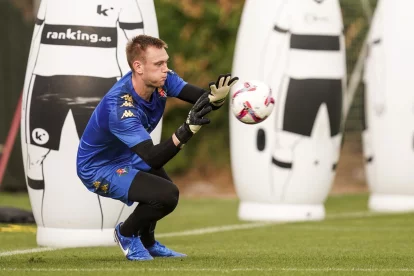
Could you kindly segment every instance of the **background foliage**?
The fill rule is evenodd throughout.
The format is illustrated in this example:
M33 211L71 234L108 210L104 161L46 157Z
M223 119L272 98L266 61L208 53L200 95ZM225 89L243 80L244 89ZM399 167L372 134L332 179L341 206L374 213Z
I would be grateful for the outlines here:
M244 0L154 0L158 19L160 37L168 43L171 60L170 67L190 83L206 88L209 82L215 81L219 74L231 72L234 48ZM23 84L34 19L31 13L31 0L0 0L0 37L5 38L0 45L0 144L4 143ZM195 171L206 177L221 171L230 172L230 165L228 119L228 105L210 115L213 123L203 128L191 141L187 147L165 167L172 175L180 175ZM358 0L341 0L347 49L347 63L348 73L352 71L368 28L368 21ZM164 119L163 138L168 138L186 118L191 105L175 100L169 100ZM7 172L4 189L25 189L20 148L20 137L17 138ZM362 105L362 87L357 92L346 126L346 132L360 132L363 112ZM371 0L371 8L375 7L376 1Z

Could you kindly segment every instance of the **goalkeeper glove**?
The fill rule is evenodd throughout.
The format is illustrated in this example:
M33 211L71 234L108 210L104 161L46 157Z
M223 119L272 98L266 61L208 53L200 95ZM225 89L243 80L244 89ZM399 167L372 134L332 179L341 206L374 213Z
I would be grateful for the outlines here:
M231 74L226 74L224 75L220 75L217 80L216 83L212 82L209 84L210 88L211 91L209 96L210 102L213 107L215 110L221 107L224 103L227 96L230 91L231 87L238 81L238 77L235 77L231 78Z
M212 108L210 105L209 95L208 91L200 97L191 109L187 117L186 122L179 127L176 131L175 134L180 143L178 147L182 148L195 133L199 131L202 125L209 124L210 122L209 118L204 118L204 116L211 112Z

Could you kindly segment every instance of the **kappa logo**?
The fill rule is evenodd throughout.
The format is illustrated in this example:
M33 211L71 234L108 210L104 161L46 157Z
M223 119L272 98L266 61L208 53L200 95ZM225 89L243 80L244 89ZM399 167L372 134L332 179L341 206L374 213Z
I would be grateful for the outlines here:
M122 100L123 98L124 102L120 107L134 107L133 103L133 99L131 95L127 94L126 94L122 96L121 97Z
M134 107L133 103L126 101L119 107Z
M122 119L126 118L135 117L135 114L130 110L125 110L121 118Z
M35 143L39 145L43 145L47 143L49 140L49 135L47 131L41 128L37 128L32 131L32 138Z

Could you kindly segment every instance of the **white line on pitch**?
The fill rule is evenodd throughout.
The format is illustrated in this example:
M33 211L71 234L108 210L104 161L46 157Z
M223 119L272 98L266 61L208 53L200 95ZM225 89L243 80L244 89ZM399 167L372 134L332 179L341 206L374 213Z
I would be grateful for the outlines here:
M188 236L195 235L199 235L229 231L238 230L258 228L278 224L286 224L290 222L258 222L256 223L251 223L230 225L197 229L177 232L156 234L156 236L161 238L168 237ZM388 214L377 213L371 212L353 212L351 213L343 213L332 215L327 215L325 220L329 220L345 218L359 218L384 215L390 215ZM317 221L300 221L303 222L319 222Z
M205 234L223 232L236 230L249 229L258 228L270 225L276 224L277 223L265 222L260 222L262 223L257 223L239 224L222 226L197 229L177 232L167 233L156 234L156 237L164 238L165 237L191 236L194 235L201 235Z
M155 236L162 238L183 236L187 236L200 235L214 233L230 231L248 229L259 228L277 224L284 224L288 222L257 222L255 223L250 223L229 225L214 227L209 227L191 230L177 232L165 233L160 233ZM385 213L359 212L354 212L350 213L341 213L333 215L327 215L325 220L336 219L358 218L367 217L385 215L390 215ZM46 247L44 248L36 248L24 250L20 250L0 252L0 257L4 257L8 256L24 254L37 253L46 251L50 251L59 250L65 248L50 248ZM305 222L310 222L308 221L302 221Z
M57 249L55 248L32 248L34 249L18 250L12 251L0 252L0 257L15 255L24 254L35 253L47 251L52 251Z

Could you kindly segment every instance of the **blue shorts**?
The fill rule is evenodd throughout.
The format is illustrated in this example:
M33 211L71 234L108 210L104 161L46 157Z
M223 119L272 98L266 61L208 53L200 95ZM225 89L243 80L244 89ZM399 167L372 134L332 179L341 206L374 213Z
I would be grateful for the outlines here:
M100 175L102 176L97 175L93 183L89 183L83 182L89 191L93 192L101 196L116 199L121 201L129 206L131 206L134 202L128 200L128 193L132 182L139 170L135 169L130 166L125 166L119 168L115 170L110 170L110 174Z

